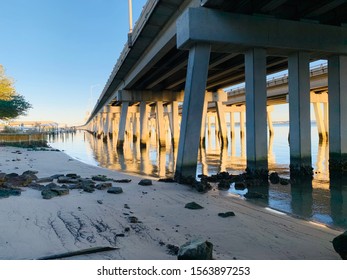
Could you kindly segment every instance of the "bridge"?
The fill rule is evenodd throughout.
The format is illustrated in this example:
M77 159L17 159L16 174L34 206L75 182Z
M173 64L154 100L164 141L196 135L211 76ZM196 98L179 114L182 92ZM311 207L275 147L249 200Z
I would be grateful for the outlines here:
M347 103L347 80L342 78L347 75L347 3L343 1L321 1L305 0L297 2L286 0L235 1L219 0L148 0L138 21L129 35L128 40L84 128L99 134L116 136L118 146L122 145L129 116L138 117L137 123L140 131L140 139L144 146L148 140L148 118L151 106L156 113L157 129L160 145L165 145L163 134L164 107L170 116L170 126L174 143L178 143L178 152L175 175L179 179L186 176L195 176L198 150L208 102L214 102L221 113L225 99L225 88L245 82L246 133L247 165L249 172L256 174L267 174L268 163L267 138L267 75L288 69L288 93L290 128L290 168L293 175L311 167L310 110L310 77L309 62L320 59L328 59L328 100L330 108L329 113L330 170L340 172L345 170L347 155L347 112L343 109ZM178 102L183 102L181 124L178 123ZM217 114L222 127L226 126L221 114Z

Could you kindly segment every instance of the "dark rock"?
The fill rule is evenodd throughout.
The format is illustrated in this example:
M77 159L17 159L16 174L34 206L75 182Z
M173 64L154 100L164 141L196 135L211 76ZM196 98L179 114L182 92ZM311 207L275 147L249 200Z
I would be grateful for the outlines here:
M28 185L26 186L29 188L30 188L41 191L46 188L44 185L38 184L37 182L33 182Z
M128 204L124 204L124 208L129 209L130 209L129 205Z
M130 216L129 218L128 216L128 221L131 223L138 223L139 222L138 218L134 216Z
M68 173L70 174L66 174L66 178L67 177L74 179L79 179L80 177L80 176L74 173Z
M56 174L49 177L52 178L54 180L55 179L59 179L57 178L62 177L65 175L63 174Z
M61 196L69 194L69 189L60 187L61 188L57 187L59 188L51 188L51 191L55 192L59 195L57 196Z
M199 209L203 209L204 207L200 205L195 202L189 202L191 203L187 203L185 206L185 208L194 210Z
M33 176L37 177L34 175L25 174L23 175L14 175L17 173L10 173L12 174L7 174L5 177L5 182L2 183L3 187L11 189L16 188L25 187L31 183L34 179L33 180Z
M123 233L119 234L116 234L116 237L125 237L125 234Z
M97 200L98 205L99 204L103 204L103 201L101 200Z
M110 181L114 180L110 178L106 178L108 177L104 175L95 175L97 176L92 176L92 180L97 181L105 182L106 181Z
M53 191L50 189L46 189L42 190L41 194L43 199L50 199L54 197L58 196L58 193Z
M178 257L177 255L178 260L212 260L213 243L212 245L212 243L208 241L197 240L193 240L186 243L180 247L178 253Z
M84 189L85 188L95 188L95 182L93 180L87 179L80 179L79 182L80 188Z
M166 246L168 254L173 255L177 255L179 250L179 247L171 244L167 244Z
M78 183L78 180L77 179L73 179L69 177L64 176L60 176L57 181L57 182L61 184L68 183Z
M112 187L108 189L107 192L107 193L118 194L123 193L123 189L120 187Z
M289 180L284 178L280 178L280 184L283 185L288 185L289 184Z
M272 184L278 184L280 182L280 178L277 172L274 172L269 175L269 179Z
M113 180L113 182L120 183L127 183L131 182L131 179L120 179L118 180Z
M129 232L130 230L130 228L129 227L125 227L124 230L125 232Z
M112 183L100 183L96 185L96 189L100 190L109 189L107 188L112 188Z
M47 184L45 187L46 189L57 188L60 186L58 185L57 184L52 182L52 183Z
M157 181L159 182L172 183L177 182L172 178L162 178Z
M6 180L12 178L17 177L20 175L16 173L9 173L5 175L5 178Z
M152 185L152 180L148 179L142 179L138 184L138 185L147 186Z
M206 180L202 180L199 182L200 181L195 181L192 186L194 188L199 192L204 193L212 189L212 187Z
M334 250L338 253L343 260L347 260L347 231L344 232L344 233L334 238L333 241L332 240Z
M5 183L6 177L6 173L0 173L0 186L4 181Z
M36 181L36 183L46 183L53 182L53 178L49 177L46 177L42 178L38 178Z
M178 176L177 181L179 184L183 184L192 186L196 181L194 177L190 176Z
M229 190L230 186L230 181L228 180L222 179L218 184L218 189L221 190Z
M91 193L95 191L95 188L89 185L86 185L82 187L83 191L86 192Z
M236 189L234 190L242 190L246 189L246 185L242 182L235 182L234 188Z
M0 198L8 198L10 196L17 196L21 195L21 190L5 189L0 189Z
M235 213L231 211L227 211L229 212L222 213L218 213L218 216L224 218L228 217L235 216Z

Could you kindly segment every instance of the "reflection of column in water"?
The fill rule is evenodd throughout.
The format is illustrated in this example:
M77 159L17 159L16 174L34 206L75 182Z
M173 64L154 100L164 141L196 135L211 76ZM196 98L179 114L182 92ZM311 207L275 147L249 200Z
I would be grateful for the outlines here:
M312 191L312 181L310 180L304 180L304 182L296 183L292 182L291 185L291 205L293 214L295 214L304 217L311 217L312 215L313 202Z
M120 147L117 151L118 155L119 166L120 164L120 170L126 171L127 169L125 162L124 151L124 149L125 143L121 149Z
M206 161L206 147L201 146L200 149L200 160L202 168L202 174L204 175L208 175L208 165ZM210 137L210 136L211 135L207 136Z
M146 146L141 148L140 151L141 155L140 164L140 171L143 173L148 175L152 175L153 169L150 163L149 156L149 148L147 144Z
M275 156L273 152L274 133L269 133L269 137L268 150L268 163L271 164L276 164L276 160Z
M345 177L335 177L335 176L330 178L330 201L331 217L335 225L347 228L347 178Z
M108 135L106 146L106 151L108 159L107 162L107 166L113 166L114 162L113 154L112 152L113 148L112 143L112 138L108 137L110 136Z
M164 147L158 147L157 152L157 158L158 174L160 178L166 177L166 148Z
M219 172L225 172L226 170L228 155L228 150L227 145L223 145L221 149L220 156L220 168Z
M204 102L202 118L201 128L200 135L200 145L204 146L205 144L206 146L206 141L205 137L206 133L206 122L207 112L208 102L205 100Z
M315 179L323 179L323 180L327 178L328 170L328 160L327 156L329 156L328 147L328 142L324 141L322 141L318 143L318 148L316 166L315 171L317 172L315 175Z

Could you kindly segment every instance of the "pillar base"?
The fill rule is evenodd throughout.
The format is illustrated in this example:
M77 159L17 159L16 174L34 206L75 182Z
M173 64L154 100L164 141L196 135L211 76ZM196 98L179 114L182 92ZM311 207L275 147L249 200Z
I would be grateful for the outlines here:
M303 181L312 180L313 178L313 169L311 165L303 162L298 161L293 163L293 160L290 161L292 162L290 165L290 179L294 182L299 182Z
M329 169L330 177L346 176L347 174L347 154L338 154L330 153L329 156Z
M190 165L184 165L181 170L183 170L182 172L178 172L177 169L174 176L174 178L178 183L183 184L190 184L187 182L190 182L195 181L196 173L196 164L192 164Z
M268 177L269 171L267 167L267 161L263 161L265 162L263 164L257 163L257 165L248 163L248 166L245 171L246 171L246 174L249 179L255 179L258 181L260 181L267 185L268 185Z

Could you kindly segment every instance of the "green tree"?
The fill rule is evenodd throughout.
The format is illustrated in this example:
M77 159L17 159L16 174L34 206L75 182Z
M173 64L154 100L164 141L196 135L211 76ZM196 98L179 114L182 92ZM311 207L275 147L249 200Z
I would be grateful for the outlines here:
M25 115L28 110L32 107L30 103L28 103L22 95L16 94L9 99L7 100L1 100L0 98L0 119L5 120L13 119L19 116L24 115Z
M14 87L12 79L6 77L4 69L2 65L0 65L0 120L7 120L15 118L22 115L25 115L30 108L32 108L31 104L25 100L23 96L17 93Z

